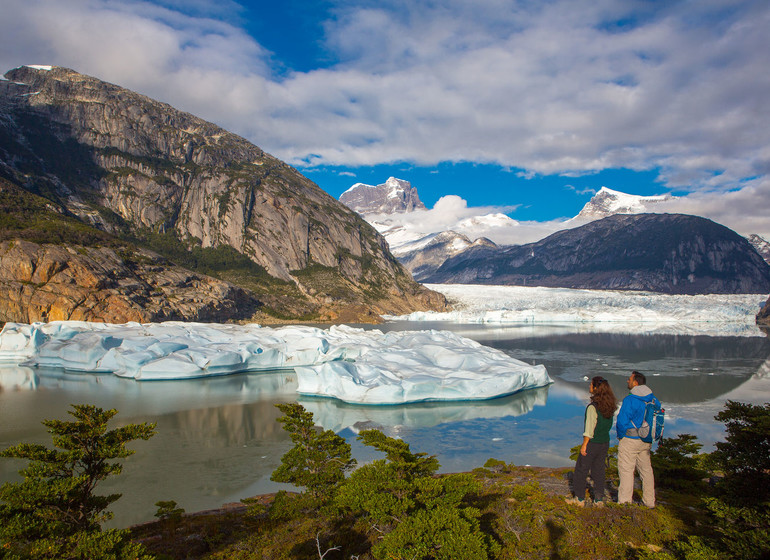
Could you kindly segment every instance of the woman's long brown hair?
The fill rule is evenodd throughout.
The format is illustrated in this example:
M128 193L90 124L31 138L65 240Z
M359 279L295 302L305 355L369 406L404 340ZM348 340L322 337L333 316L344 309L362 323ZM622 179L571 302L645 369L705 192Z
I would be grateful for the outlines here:
M592 379L592 384L594 389L591 397L591 401L596 407L599 412L606 418L612 418L617 407L617 401L613 392L607 380L600 376L597 376Z

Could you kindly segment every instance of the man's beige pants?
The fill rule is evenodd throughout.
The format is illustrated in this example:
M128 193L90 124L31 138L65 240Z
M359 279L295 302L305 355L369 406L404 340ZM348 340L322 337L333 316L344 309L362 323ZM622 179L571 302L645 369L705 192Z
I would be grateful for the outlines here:
M618 503L632 503L634 483L634 470L638 471L642 484L644 505L651 508L655 506L654 477L650 457L651 444L637 439L625 437L619 440L618 451L618 468L620 480L618 494Z

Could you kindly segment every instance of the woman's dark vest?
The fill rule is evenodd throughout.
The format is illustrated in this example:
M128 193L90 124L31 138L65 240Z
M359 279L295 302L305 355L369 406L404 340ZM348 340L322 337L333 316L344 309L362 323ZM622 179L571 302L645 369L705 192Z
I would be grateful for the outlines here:
M594 432L594 436L589 440L594 443L606 443L610 441L610 432L613 422L613 417L605 418L598 409L595 404L592 403L587 406L593 406L596 408L597 416L597 423Z

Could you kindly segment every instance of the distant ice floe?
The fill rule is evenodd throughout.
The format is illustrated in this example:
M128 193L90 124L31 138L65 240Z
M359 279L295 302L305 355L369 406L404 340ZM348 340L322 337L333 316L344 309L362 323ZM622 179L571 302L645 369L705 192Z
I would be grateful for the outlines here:
M453 310L448 312L418 312L401 316L385 316L387 320L418 321L437 321L472 324L576 325L597 332L613 332L671 334L699 334L711 336L765 336L756 326L756 316L767 299L767 294L731 295L716 294L700 295L673 295L644 292L533 287L430 284L429 288L444 294L453 305Z
M378 330L366 330L343 326L322 329L302 326L291 326L274 329L255 325L232 325L171 322L149 324L127 323L122 325L61 321L31 324L7 323L0 334L0 361L35 367L50 367L79 372L109 373L138 380L186 379L246 372L293 368L296 374L299 394L335 397L341 401L370 404L396 404L421 401L489 399L552 383L544 367L528 365L496 350L450 332L429 330L384 333Z

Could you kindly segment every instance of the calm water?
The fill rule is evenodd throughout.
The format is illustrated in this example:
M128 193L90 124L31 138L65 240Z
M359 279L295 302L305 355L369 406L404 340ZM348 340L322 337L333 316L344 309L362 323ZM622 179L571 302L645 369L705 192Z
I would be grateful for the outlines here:
M625 380L632 368L644 372L653 391L664 403L667 413L667 436L688 432L697 435L706 450L723 437L722 427L712 419L727 399L758 403L770 401L770 340L766 337L715 337L680 335L633 335L571 332L569 328L500 327L402 323L387 325L385 329L451 329L526 362L544 364L555 382L549 387L489 401L454 404L435 403L371 407L342 404L332 399L296 398L296 381L290 370L198 380L141 383L108 375L69 374L59 371L23 368L0 368L0 449L22 441L50 444L50 437L40 423L43 418L66 418L70 403L87 403L120 410L113 424L147 421L158 422L158 435L147 442L134 442L135 455L125 460L125 471L108 486L124 496L114 505L116 527L153 519L156 501L173 499L188 511L207 509L281 487L268 479L292 443L276 421L279 413L273 404L298 400L314 413L318 423L347 437L359 462L375 456L355 441L356 432L373 426L409 442L413 450L437 455L444 471L465 471L481 465L491 457L522 465L569 466L569 448L581 441L582 415L588 395L586 377L600 374L609 379L618 397L626 395ZM16 480L24 462L1 459L0 481Z

